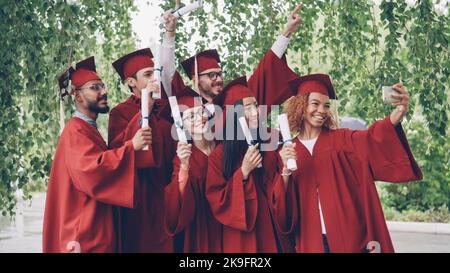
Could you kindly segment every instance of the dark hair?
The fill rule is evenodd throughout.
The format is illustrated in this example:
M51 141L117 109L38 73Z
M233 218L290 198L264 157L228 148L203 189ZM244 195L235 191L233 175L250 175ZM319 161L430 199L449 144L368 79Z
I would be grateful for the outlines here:
M299 95L294 96L287 100L285 105L284 110L288 117L289 126L292 131L298 133L303 133L305 129L304 130L304 125L308 104L310 93ZM323 128L330 130L331 129L336 129L337 127L336 119L330 110L327 114L327 118L323 124Z
M222 166L222 174L225 179L228 180L232 177L234 173L239 166L238 165L248 149L248 145L246 140L238 140L238 131L240 136L244 136L240 125L238 125L238 119L244 115L244 113L240 111L233 111L234 118L233 123L233 139L229 141L226 137L227 127L227 122L225 122L223 136L223 143ZM233 105L243 105L243 101L239 100ZM259 132L258 134L255 143L259 143Z

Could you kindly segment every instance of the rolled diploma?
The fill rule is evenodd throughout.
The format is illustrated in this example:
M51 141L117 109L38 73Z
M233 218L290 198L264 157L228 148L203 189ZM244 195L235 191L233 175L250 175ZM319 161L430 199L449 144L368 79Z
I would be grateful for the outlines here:
M193 3L187 5L177 10L173 13L174 17L178 18L186 14L199 8L203 6L203 2L204 1L200 0Z
M242 129L248 145L251 146L252 146L252 142L253 140L251 135L250 132L249 128L245 119L245 117L240 117L239 120L240 125ZM262 166L262 165L261 163L256 167L261 168Z
M284 141L287 143L292 143L292 141L290 141L291 135L288 120L288 119L286 114L280 114L282 115L278 115L278 120L283 140ZM288 159L287 163L287 167L290 171L294 171L297 169L297 165L295 160L293 159ZM290 140L288 141L286 141L286 140Z
M172 13L176 19L177 18L182 17L182 16L203 6L203 2L204 1L200 0L193 3L189 4L174 11ZM161 18L160 22L164 22L164 18Z
M149 91L145 88L144 88L141 93L141 110L142 120L142 124L141 128L149 127L149 112L148 108L149 102ZM148 145L144 147L143 150L148 150Z
M162 93L161 86L161 79L162 67L160 66L159 57L158 59L155 55L154 61L155 59L155 67L154 74L155 80L159 87L159 92L153 92L152 94L152 98L155 99L161 99L161 91Z
M180 142L188 143L187 142L187 138L181 126L182 126L182 121L179 108L176 97L174 96L170 96L169 98L169 102L171 109L172 114L176 128L177 134Z

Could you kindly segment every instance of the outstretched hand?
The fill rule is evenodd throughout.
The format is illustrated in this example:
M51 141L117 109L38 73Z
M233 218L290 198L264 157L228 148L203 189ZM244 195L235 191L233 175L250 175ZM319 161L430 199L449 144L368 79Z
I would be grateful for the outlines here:
M288 37L298 29L299 25L300 25L304 22L303 21L299 14L298 14L300 11L302 7L302 3L298 3L296 7L287 18L287 23L285 29L284 29L282 34L286 37Z
M409 108L409 94L406 89L401 82L396 84L391 87L396 90L399 94L392 94L393 99L394 98L399 99L399 101L391 104L393 105L391 106L396 106L396 107L393 111L390 116L391 121L394 126L398 125L406 114Z

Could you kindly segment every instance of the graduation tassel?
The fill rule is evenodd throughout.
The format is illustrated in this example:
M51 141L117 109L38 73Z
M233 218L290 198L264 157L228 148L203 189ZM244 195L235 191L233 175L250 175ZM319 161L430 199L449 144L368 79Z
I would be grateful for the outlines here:
M66 87L61 90L60 95L60 117L59 121L60 125L60 134L61 134L65 126L65 117L64 100L64 96L68 95L69 93L70 88L71 84L71 80L69 78L68 84Z
M194 57L194 90L199 94L200 94L199 89L198 83L199 81L198 73L198 69L197 54L195 54Z

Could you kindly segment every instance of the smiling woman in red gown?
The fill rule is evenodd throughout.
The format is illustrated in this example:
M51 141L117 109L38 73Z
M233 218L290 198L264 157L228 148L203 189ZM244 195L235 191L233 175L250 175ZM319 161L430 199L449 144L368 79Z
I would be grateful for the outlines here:
M296 252L394 252L393 246L388 232L374 181L404 182L422 179L422 173L414 158L401 125L401 121L408 109L409 96L406 90L400 83L392 87L400 93L394 96L400 100L394 104L395 108L390 115L374 123L366 130L336 129L335 119L330 111L330 99L337 99L334 88L328 75L320 74L313 74L300 77L290 82L291 90L298 94L289 101L286 109L290 127L297 135L293 142L296 154L298 169L284 179L293 181L297 200L290 205L299 209L299 221L294 231L296 239Z

